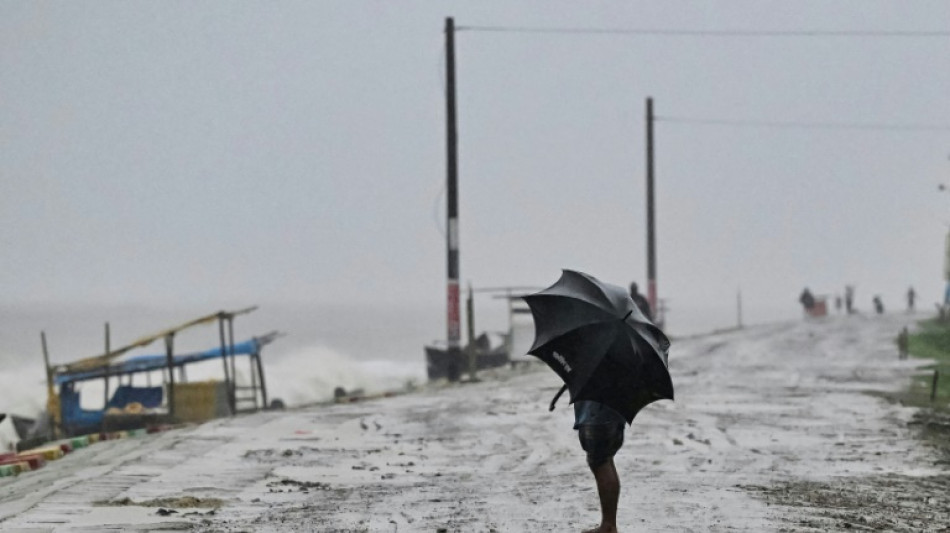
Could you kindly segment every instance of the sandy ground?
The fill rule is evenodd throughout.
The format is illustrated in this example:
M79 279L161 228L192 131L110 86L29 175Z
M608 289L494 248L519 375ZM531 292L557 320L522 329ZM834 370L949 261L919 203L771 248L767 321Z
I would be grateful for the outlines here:
M540 367L467 384L372 401L244 416L124 441L103 442L78 451L35 472L0 480L0 530L13 531L189 530L215 532L262 531L430 531L529 532L578 531L596 524L599 516L595 489L572 428L572 412L564 400L552 414L546 408L559 383L552 372ZM944 455L921 438L918 414L881 394L901 388L919 361L898 361L893 338L910 317L832 317L825 321L772 325L675 341L670 356L678 400L651 405L637 418L616 461L623 485L620 515L621 531L950 531L950 475Z

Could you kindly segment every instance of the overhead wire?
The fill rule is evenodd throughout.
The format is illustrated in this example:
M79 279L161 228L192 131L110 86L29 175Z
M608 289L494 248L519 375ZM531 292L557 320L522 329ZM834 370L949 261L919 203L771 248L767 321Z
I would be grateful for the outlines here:
M487 26L472 25L468 26L457 26L455 31L534 34L577 34L647 36L712 37L850 37L873 38L931 38L950 37L950 30L724 30L678 29L616 28L552 27L512 26Z
M655 116L654 121L675 124L681 124L715 126L793 129L857 130L900 131L950 131L950 125L902 123L870 123L848 122L817 122L795 121L777 121L730 119L697 118L666 116Z

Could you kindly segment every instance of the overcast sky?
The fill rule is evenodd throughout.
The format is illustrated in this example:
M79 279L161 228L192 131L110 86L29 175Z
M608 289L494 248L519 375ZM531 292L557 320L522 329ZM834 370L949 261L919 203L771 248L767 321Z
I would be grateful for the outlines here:
M501 1L43 2L6 0L0 4L0 296L10 306L37 303L182 303L210 308L269 302L441 305L445 297L445 124L443 26L448 15L460 26L725 30L949 31L950 3L944 1L648 2ZM944 238L950 223L950 195L936 188L950 179L950 37L754 37L539 34L460 31L457 35L459 115L461 279L477 286L551 284L563 268L580 269L617 284L646 280L644 106L648 95L655 100L659 290L673 308L732 306L740 286L749 313L767 306L794 306L803 286L830 295L853 283L865 309L876 292L897 309L909 284L917 287L924 308L941 298ZM672 119L936 126L931 129L820 129L712 125Z

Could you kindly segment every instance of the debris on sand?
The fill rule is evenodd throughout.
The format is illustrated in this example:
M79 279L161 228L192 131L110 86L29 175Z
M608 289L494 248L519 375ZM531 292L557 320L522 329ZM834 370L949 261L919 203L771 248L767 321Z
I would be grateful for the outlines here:
M807 526L825 530L836 528L899 531L916 531L938 524L950 524L950 476L942 475L922 478L897 474L848 478L839 478L826 482L804 481L791 481L770 487L758 486L741 486L772 505L800 508L799 521L804 520L807 524L799 522L799 526Z
M330 490L331 488L329 484L318 482L300 481L288 478L284 478L280 480L268 483L267 486L271 492L275 492L274 488L295 488L302 492L308 492L311 490ZM276 492L283 492L279 490Z
M219 508L224 505L225 501L215 498L199 498L192 496L183 496L179 497L174 497L158 498L149 500L135 501L127 497L111 500L95 502L95 505L102 506L130 506L172 508Z

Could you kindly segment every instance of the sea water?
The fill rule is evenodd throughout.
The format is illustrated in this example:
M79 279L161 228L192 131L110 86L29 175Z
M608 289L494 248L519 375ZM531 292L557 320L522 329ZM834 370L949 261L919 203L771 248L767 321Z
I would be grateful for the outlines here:
M256 311L234 318L234 338L238 342L276 330L283 334L263 349L262 356L269 399L279 398L288 406L303 405L332 399L335 388L370 393L404 388L425 381L424 345L445 337L445 310L441 305L389 306L309 304L263 304ZM111 348L119 348L142 337L217 311L215 307L166 308L142 305L112 306L46 305L0 306L0 412L34 417L45 408L46 385L40 332L45 332L50 360L53 365L101 354L105 351L105 323L109 322ZM708 308L704 309L678 309L668 315L666 326L672 337L734 327L739 319L733 310ZM516 356L527 350L533 339L533 323L521 315L511 322L505 304L486 302L476 306L476 331L513 331ZM220 333L216 321L209 325L191 328L175 335L175 353L189 353L219 346ZM85 408L101 408L105 400L100 379L81 384L81 397ZM188 368L188 380L220 379L224 372L218 359ZM748 313L748 323L794 318L799 313L786 309L773 311L759 310ZM16 439L9 419L0 424L0 451ZM130 351L129 355L164 354L164 342L159 339L147 347ZM248 358L237 357L237 377L242 383L251 380ZM135 383L146 385L141 375Z

